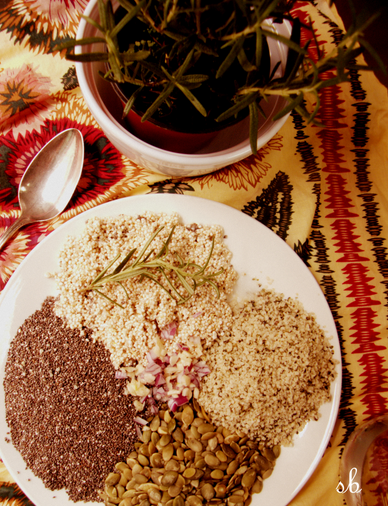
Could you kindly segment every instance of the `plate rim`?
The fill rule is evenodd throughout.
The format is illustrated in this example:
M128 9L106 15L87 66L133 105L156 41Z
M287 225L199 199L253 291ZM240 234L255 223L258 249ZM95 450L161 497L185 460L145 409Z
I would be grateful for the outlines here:
M117 214L136 214L134 209L130 212L126 209L109 214L109 210L124 207L136 207L136 203L146 204L152 200L156 202L163 200L170 202L180 202L179 207L189 200L194 203L194 207L203 205L207 208L212 208L220 212L224 211L259 229L263 234L267 234L274 241L287 251L304 269L309 282L314 283L319 290L326 304L326 311L331 316L332 337L338 363L336 367L336 377L331 386L332 401L325 404L330 406L330 414L319 449L310 463L309 468L302 479L298 482L285 502L263 502L269 506L284 506L296 496L313 474L325 451L334 429L338 416L341 397L342 375L342 363L340 343L333 315L321 288L317 280L311 271L293 249L279 236L259 221L237 209L224 203L190 195L172 194L145 194L126 197L107 202L81 212L61 225L42 240L21 262L9 280L0 297L0 313L8 295L12 293L15 284L30 261L44 251L47 243L55 242L55 238L66 235L73 235L70 229L79 227L82 231L82 226L88 218L95 215L106 216ZM30 499L35 502L29 495L30 489L19 476L3 451L4 436L0 442L0 455L6 467L18 485ZM0 378L3 378L5 363L12 335L5 346L1 345L0 364ZM4 391L3 384L1 380L0 395L0 403L4 406ZM66 491L55 491L56 498L61 501ZM216 224L212 217L214 213L210 213L209 220L206 224ZM259 500L254 500L253 504L261 504L260 498L265 494L261 493L257 496ZM157 211L153 210L151 212L161 212L172 213L173 209L166 210L161 209ZM289 446L281 451L290 452ZM87 506L96 503L83 503ZM0 330L0 339L4 331ZM42 299L37 306L41 307ZM35 506L40 506L38 501ZM183 212L178 210L179 215ZM182 217L184 223L186 218Z

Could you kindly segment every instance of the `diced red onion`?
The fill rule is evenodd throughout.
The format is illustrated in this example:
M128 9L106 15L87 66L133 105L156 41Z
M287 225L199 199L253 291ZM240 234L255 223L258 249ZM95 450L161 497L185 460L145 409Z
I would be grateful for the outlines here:
M199 336L191 336L191 339L194 344L198 344L197 345L201 343L201 340Z
M204 361L200 361L196 363L193 368L195 372L199 377L200 378L210 373L211 372L210 369Z
M126 372L121 370L117 370L116 372L115 370L115 378L118 379L126 379L128 377Z
M155 382L155 386L157 387L166 383L166 381L162 373L160 373L156 375Z
M159 409L155 403L154 405L150 406L150 410L153 414L157 414L159 411Z
M143 434L139 426L140 425L135 425L138 438L141 440L142 440Z
M167 326L163 328L161 332L161 338L167 340L172 340L175 335L177 331L177 323L175 322L170 322L170 323L166 325Z
M138 416L134 417L133 420L137 423L141 425L147 425L148 421Z
M154 349L152 349L147 352L146 356L148 363L154 363L155 361L158 357Z
M200 384L199 380L196 376L192 375L190 375L191 383L194 384L195 387L199 388Z
M178 407L187 403L188 402L188 398L186 396L180 395L176 398L171 398L167 401L168 407L169 405L170 410L174 412L177 408Z

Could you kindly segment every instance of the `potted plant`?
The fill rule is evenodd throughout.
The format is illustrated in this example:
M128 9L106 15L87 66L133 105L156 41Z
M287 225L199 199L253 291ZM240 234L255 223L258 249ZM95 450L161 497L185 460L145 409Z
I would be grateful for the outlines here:
M357 17L334 51L327 55L318 53L318 58L314 61L309 52L309 44L314 41L314 31L305 46L300 46L300 32L302 28L299 19L292 16L292 10L298 0L119 0L119 8L114 10L111 0L98 0L99 20L83 16L99 33L95 36L69 41L61 47L67 50L67 59L79 62L103 62L107 65L100 75L106 80L112 82L124 102L123 115L133 114L131 128L136 129L152 122L177 132L194 132L206 134L249 116L249 136L252 153L257 152L257 128L260 115L265 116L262 104L272 96L283 97L283 107L272 119L277 120L295 109L310 121L315 121L319 106L319 89L348 80L349 72L355 68L363 70L369 67L355 64L355 58L366 48L379 60L377 56L362 38L363 30L373 19L360 23ZM286 45L288 49L287 63L283 72L278 72L279 62L271 61L270 46L273 41ZM105 50L74 54L70 51L77 46L83 46L103 42ZM306 109L304 98L307 93L314 95L316 104L312 112ZM275 28L285 22L291 26L291 37L284 37ZM322 77L327 70L335 70L335 77L327 78Z

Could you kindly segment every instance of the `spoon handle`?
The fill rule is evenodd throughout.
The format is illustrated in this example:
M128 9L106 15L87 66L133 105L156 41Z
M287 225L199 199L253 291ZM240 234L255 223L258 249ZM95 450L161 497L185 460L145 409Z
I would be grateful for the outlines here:
M31 221L21 216L15 220L15 222L10 225L0 238L0 250L7 241L15 234L18 229L27 224Z

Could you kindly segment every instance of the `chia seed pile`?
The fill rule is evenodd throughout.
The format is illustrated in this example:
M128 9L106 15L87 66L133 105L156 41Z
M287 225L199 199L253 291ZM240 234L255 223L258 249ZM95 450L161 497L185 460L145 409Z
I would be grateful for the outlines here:
M84 500L100 501L96 491L102 487L106 476L116 462L125 458L133 449L134 442L138 440L134 420L135 413L132 396L123 395L123 381L115 378L115 372L108 352L101 343L93 342L88 332L81 336L79 331L69 329L53 312L54 298L47 298L42 307L26 320L11 343L6 365L4 385L7 422L10 428L13 444L18 449L29 468L42 479L46 487L52 490L65 488L73 501Z

